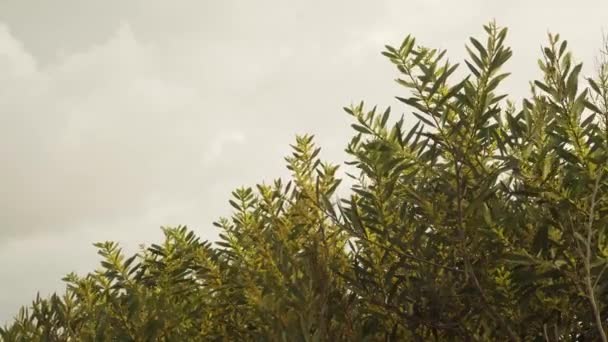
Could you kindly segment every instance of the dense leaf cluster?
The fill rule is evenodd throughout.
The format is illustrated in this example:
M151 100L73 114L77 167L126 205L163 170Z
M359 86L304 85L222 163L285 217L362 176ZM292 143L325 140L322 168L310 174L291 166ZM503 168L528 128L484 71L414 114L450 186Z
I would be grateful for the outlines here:
M501 71L512 52L504 43L508 31L493 24L485 26L485 42L471 37L465 69L446 61L444 52L419 46L409 35L398 48L387 46L385 54L399 71L398 83L407 89L407 96L399 99L411 108L418 123L405 131L403 118L391 121L390 110L365 109L363 103L345 109L353 117L355 134L348 146L353 182L349 198L337 199L337 166L321 162L311 136L299 136L287 161L292 179L233 191L233 215L216 223L222 233L216 245L200 240L185 227L164 228L165 241L128 258L114 242L96 244L103 261L99 270L85 276L68 275L66 294L37 299L0 332L4 341L406 341L449 340L578 341L606 340L608 309L608 237L606 228L608 223L608 63L601 59L596 75L581 84L581 64L575 63L565 41L552 34L539 62L543 77L531 84L531 94L518 108L499 92L499 85L508 74Z

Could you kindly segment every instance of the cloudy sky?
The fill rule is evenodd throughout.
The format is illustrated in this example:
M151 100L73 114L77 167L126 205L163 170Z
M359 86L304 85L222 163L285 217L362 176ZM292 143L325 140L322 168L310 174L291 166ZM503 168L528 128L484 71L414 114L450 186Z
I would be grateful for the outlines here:
M91 243L104 240L119 241L130 251L160 238L160 226L186 224L210 240L217 234L210 222L229 213L227 202L231 189L287 175L283 159L297 133L314 133L323 149L322 156L329 161L342 162L349 133L349 119L340 107L359 101L400 108L393 98L403 92L393 81L397 73L380 53L385 43L396 44L410 32L424 45L447 49L453 61L462 60L467 36L483 34L482 25L495 18L499 24L509 26L514 56L508 66L514 73L505 89L519 96L526 94L528 81L537 76L536 59L548 31L558 32L570 41L578 59L587 63L587 73L591 72L603 30L608 29L608 2L604 0L498 1L483 0L305 1L250 1L62 0L48 1L0 0L0 324L14 315L20 305L31 301L38 290L44 295L63 288L60 278L71 270L82 273L94 269L99 261Z

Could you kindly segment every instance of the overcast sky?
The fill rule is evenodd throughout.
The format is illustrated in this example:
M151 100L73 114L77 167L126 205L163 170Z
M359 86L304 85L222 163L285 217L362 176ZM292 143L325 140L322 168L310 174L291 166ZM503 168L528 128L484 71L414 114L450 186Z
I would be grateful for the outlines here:
M50 1L0 0L0 324L14 315L20 305L29 303L38 290L44 295L64 288L59 278L71 271L84 273L98 266L93 241L116 240L130 251L161 238L160 226L186 224L204 238L213 239L217 232L210 223L229 212L229 192L239 185L249 185L287 175L283 159L297 133L314 133L321 147L324 160L341 163L350 133L349 119L340 108L360 100L401 111L393 96L404 94L393 81L397 74L381 54L384 44L397 44L410 32L424 45L447 49L452 61L462 61L466 38L483 33L482 25L495 18L499 24L509 26L514 56L507 67L514 73L504 89L520 96L526 94L528 81L538 76L536 58L549 30L569 40L578 60L586 62L586 73L591 72L603 30L608 28L608 0L493 1L487 0L303 1L246 1L58 0Z

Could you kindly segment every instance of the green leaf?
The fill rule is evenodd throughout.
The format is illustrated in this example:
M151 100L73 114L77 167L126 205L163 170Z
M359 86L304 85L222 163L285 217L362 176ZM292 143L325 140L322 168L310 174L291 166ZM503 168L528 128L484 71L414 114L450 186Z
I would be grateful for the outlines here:
M469 55L469 56L473 61L477 67L478 68L481 70L485 70L485 65L481 59L468 47L465 47L466 50Z
M539 227L537 231L533 241L533 245L532 252L536 254L540 251L546 251L548 248L548 243L549 239L548 234L548 229L549 229L548 225L541 225L543 226Z
M417 130L420 125L421 121L418 121L410 130L406 136L403 140L403 144L407 144L411 138Z
M390 115L390 107L388 107L383 114L383 115L380 121L380 126L384 127L385 126Z
M440 86L444 85L449 76L457 69L458 65L458 64L455 65L447 69L447 71L443 72L439 78L435 83L429 92L429 97L431 97L436 93ZM448 65L446 63L446 69Z
M445 104L448 100L452 98L465 86L466 82L468 82L468 77L461 82L450 89L445 96L438 101L435 108L439 108Z
M591 78L587 78L588 82L593 90L598 94L602 94L602 93L599 87L595 81Z
M554 61L555 60L555 56L553 52L550 48L546 47L545 47L543 51L544 51L545 56L547 56L547 57L550 61Z
M585 128L586 127L593 122L595 118L595 114L590 114L586 119L582 121L581 126L581 127ZM599 113L601 112L597 111L595 112Z
M534 81L534 84L542 90L548 94L553 94L552 90L546 85L543 83L539 81Z
M487 204L485 202L482 207L483 211L484 212L482 212L485 223L489 226L491 226L494 224L490 210Z
M419 103L421 100L419 98L413 97L408 98L396 97L396 99L408 105L420 110L424 110L424 107Z
M400 53L402 57L403 58L407 58L411 52L415 44L415 38L408 35L406 39L403 43L400 49Z
M361 125L355 124L351 124L351 128L352 127L357 131L364 134L373 134L373 132L369 129L368 128Z
M482 75L480 73L471 63L467 61L465 61L466 64L470 71L478 78Z
M479 41L472 37L470 39L471 42L474 46L479 52L482 59L487 59L488 55L487 51Z
M497 70L512 57L512 51L509 49L505 49L505 50L498 54L496 56L492 62L489 69L493 71Z
M586 246L587 242L585 238L578 232L574 231L576 232L573 233L575 238L580 241L583 245L584 246Z
M602 114L602 111L594 104L586 100L584 102L584 106L589 109L593 111L593 112L598 114ZM583 124L583 128L585 126L587 126Z
M238 211L241 211L242 209L240 205L234 201L233 200L229 200L229 204L235 209Z
M413 112L411 113L421 121L427 125L432 127L436 127L435 124L421 115L415 112Z
M407 44L408 46L411 38L411 35L407 35L402 42L402 44L400 46L399 50L402 51L406 48Z
M509 73L505 73L498 75L491 80L488 84L487 89L487 91L492 91L505 79L511 74Z
M567 150L562 147L558 148L556 148L556 150L557 154L565 160L569 162L569 163L576 164L579 162L578 158L571 152Z
M566 84L566 89L568 93L568 98L572 101L575 97L577 93L578 87L578 78L582 67L582 63L576 65L568 77Z
M536 264L536 262L530 257L526 255L515 253L505 253L502 258L504 261L510 264L519 265L530 266Z
M567 47L567 42L565 39L561 44L559 50L559 56L562 56L565 51Z

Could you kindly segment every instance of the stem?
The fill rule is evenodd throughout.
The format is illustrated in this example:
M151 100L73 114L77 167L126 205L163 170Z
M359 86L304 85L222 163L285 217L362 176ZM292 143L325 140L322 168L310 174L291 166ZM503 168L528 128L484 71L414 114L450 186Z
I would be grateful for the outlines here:
M452 272L461 273L465 272L463 270L445 265L443 265L418 257L413 254L409 253L405 251L395 249L389 246L386 246L371 240L367 239L365 240L378 247L384 248L404 258L413 260L430 265L447 270ZM350 230L345 224L340 221L340 219L326 209L319 203L309 196L308 197L314 205L326 215L336 225L342 229L346 231ZM286 197L283 197L285 201L293 204L293 201Z
M543 324L543 335L545 339L546 342L551 342L551 341L549 337L547 329L547 324L545 324L547 323Z
M478 291L482 300L482 303L492 319L498 322L501 327L507 332L512 341L520 341L520 339L517 335L499 314L494 309L490 304L484 291L472 267L470 260L466 251L466 234L464 226L462 203L463 198L462 194L461 171L461 167L454 153L454 159L457 187L457 208L458 222L463 253L464 251L465 271L466 275L472 279L475 287Z
M591 264L592 254L591 245L593 234L593 229L594 213L596 202L597 192L598 192L600 180L602 176L601 170L597 178L595 184L592 195L588 221L587 225L586 250L585 249L586 254L584 259L585 275L585 283L588 294L588 296L593 312L597 329L603 342L608 342L608 339L603 328L601 316L595 293L594 285L592 281L591 268Z

